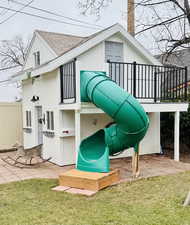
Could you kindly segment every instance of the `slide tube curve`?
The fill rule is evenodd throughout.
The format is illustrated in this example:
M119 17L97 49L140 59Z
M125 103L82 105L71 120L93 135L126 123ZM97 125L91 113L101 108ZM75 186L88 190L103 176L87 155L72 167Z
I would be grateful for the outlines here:
M103 72L87 71L81 71L81 101L91 102L101 109L115 121L116 123L107 128L101 129L91 136L83 140L79 148L78 155L77 168L81 170L87 171L100 172L109 172L109 156L115 154L131 147L137 149L138 143L142 140L146 133L149 125L149 120L147 115L143 108L140 104L135 98L125 91L120 87L113 81Z

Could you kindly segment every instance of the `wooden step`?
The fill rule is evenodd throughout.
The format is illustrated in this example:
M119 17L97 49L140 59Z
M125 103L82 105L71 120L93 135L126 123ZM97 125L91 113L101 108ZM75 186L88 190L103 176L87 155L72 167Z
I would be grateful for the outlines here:
M116 170L112 170L108 173L89 172L81 171L76 169L72 169L72 170L67 171L59 175L59 185L61 186L74 187L72 188L84 189L88 190L97 191L104 188L109 186L119 181L119 170L115 169Z

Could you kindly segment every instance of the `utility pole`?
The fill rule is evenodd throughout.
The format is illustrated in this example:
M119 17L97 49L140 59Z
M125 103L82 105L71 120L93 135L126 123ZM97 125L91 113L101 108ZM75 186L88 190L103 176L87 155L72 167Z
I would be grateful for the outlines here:
M127 29L129 33L133 36L135 36L135 0L128 0L127 11Z

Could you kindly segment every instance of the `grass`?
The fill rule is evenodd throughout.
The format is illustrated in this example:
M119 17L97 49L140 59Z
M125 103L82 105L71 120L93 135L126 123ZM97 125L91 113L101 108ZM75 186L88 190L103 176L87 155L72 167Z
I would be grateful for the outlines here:
M36 179L0 185L0 224L3 225L106 225L190 225L190 207L183 207L182 204L186 195L190 188L190 172L180 173L175 175L151 178L130 183L124 183L101 191L94 196L90 197L69 194L62 192L54 192L50 189L57 185L57 180L41 179Z

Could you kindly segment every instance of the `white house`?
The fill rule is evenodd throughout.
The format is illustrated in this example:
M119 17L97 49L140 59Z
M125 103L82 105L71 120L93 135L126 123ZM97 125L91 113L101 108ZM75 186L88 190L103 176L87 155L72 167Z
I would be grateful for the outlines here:
M43 157L47 158L51 157L52 162L61 166L75 163L78 148L81 140L112 122L112 119L101 110L91 103L85 103L80 100L80 70L100 71L104 71L118 84L137 98L141 103L150 118L150 125L147 133L140 145L140 154L160 153L160 112L175 112L175 150L174 159L179 161L179 116L181 111L186 111L188 105L182 100L186 92L185 85L183 95L174 91L174 84L168 84L164 83L166 76L171 75L174 69L178 71L179 79L175 82L185 83L186 73L184 68L180 68L164 67L133 37L118 23L108 28L92 35L88 37L79 37L65 34L61 34L35 30L24 67L22 71L13 76L13 80L22 80L23 96L24 144L25 148L34 146L43 143ZM131 155L131 149L125 151L117 157L125 157ZM181 99L181 102L173 102L172 99Z

